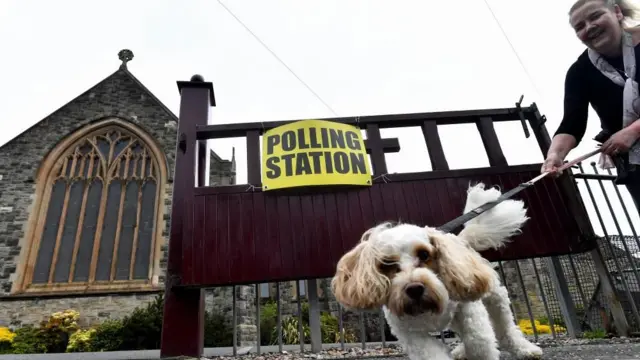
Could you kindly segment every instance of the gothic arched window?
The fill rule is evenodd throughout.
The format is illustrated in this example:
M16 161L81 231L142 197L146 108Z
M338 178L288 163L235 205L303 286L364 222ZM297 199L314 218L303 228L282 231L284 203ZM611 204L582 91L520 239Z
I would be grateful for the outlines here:
M83 136L75 136L71 143L58 145L45 161L38 176L39 194L33 216L37 214L33 221L28 259L19 292L81 291L93 291L126 289L139 290L152 286L159 254L158 241L161 237L162 209L162 190L166 175L162 154L148 137L129 124L112 121L102 126L95 126Z

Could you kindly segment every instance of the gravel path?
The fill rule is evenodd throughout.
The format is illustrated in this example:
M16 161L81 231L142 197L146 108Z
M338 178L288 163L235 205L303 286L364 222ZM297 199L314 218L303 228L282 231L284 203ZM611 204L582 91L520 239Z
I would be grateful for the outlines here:
M640 359L640 343L626 343L628 344L574 345L557 347L545 348L542 360L623 360ZM503 359L510 359L506 354Z
M392 345L388 348L371 347L365 350L355 347L343 350L327 346L320 354L299 353L299 346L295 352L295 347L286 347L284 353L277 353L277 347L263 347L263 351L268 352L261 355L247 354L250 348L239 348L237 357L228 356L230 348L205 349L206 357L201 359L230 360L308 360L366 359L385 360L407 360L397 345ZM589 340L577 340L573 339L557 340L542 340L540 344L544 350L543 360L627 360L640 359L640 339L623 339ZM145 351L133 351L94 353L57 354L25 355L0 355L0 360L78 360L82 359L103 360L159 360L159 350L147 350ZM506 360L514 360L506 353L500 358ZM455 342L448 342L451 346L455 346ZM185 360L196 358L181 357Z

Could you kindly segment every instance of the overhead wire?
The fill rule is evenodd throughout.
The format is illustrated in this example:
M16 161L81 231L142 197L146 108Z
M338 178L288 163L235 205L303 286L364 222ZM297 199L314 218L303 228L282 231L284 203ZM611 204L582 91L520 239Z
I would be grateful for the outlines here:
M289 66L271 49L236 15L220 0L216 1L247 31L277 60L304 86L332 113L336 116L339 116L328 103L316 92Z
M307 83L288 65L254 32L231 10L221 0L217 0L221 7L230 15L257 41L283 66L318 100L334 115L338 116L335 110ZM534 89L540 97L541 93L528 69L514 45L505 30L490 4L489 4L488 0L483 0L485 5L489 11L500 30L504 38L507 42L525 74Z
M486 6L503 35L503 36L509 45L513 53L516 57L519 63L537 94L542 97L542 93L539 90L532 76L528 70L524 62L520 56L517 50L507 34L499 19L496 15L488 1L489 0L483 0Z

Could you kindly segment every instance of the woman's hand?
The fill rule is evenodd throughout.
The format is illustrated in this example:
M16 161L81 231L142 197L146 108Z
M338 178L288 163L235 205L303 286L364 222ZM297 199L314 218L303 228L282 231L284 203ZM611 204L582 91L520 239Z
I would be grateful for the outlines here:
M541 173L545 173L549 172L556 177L560 176L563 172L557 170L562 166L563 160L557 153L549 153L543 164L541 169Z
M627 152L630 148L640 137L640 131L638 131L638 120L635 123L619 131L614 134L606 141L602 144L601 148L602 152L606 154L611 156L616 155Z

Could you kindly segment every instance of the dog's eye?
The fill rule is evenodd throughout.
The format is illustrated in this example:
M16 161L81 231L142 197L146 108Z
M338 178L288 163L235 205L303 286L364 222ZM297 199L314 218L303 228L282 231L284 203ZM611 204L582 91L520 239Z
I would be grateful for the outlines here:
M416 255L420 261L427 261L429 258L429 253L428 251L424 249L421 249L416 252Z

